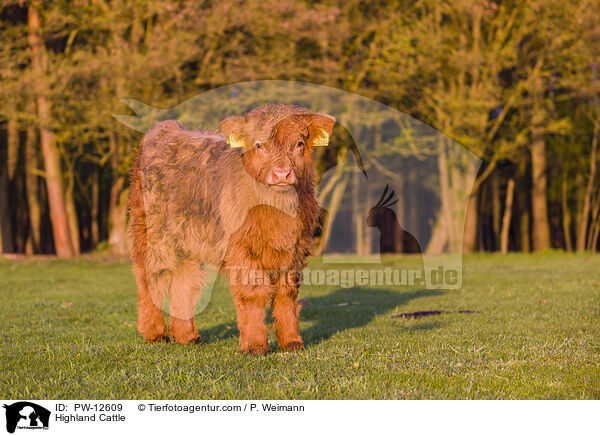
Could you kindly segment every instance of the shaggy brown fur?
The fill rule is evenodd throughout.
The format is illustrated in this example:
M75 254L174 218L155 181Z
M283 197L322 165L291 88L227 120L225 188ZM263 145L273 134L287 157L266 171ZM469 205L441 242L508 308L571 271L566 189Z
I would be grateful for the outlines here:
M319 209L312 181L312 148L327 143L336 119L327 115L312 113L302 108L284 105L270 105L255 109L244 116L231 117L221 123L221 131L187 131L175 121L161 122L144 136L132 170L130 235L133 241L132 254L138 289L138 329L147 341L167 340L168 336L161 305L170 291L170 334L180 343L196 342L199 338L194 319L194 307L203 286L206 272L202 264L215 264L231 277L230 287L237 311L241 351L260 354L268 351L265 317L267 307L272 303L275 328L281 350L303 348L298 325L299 306L296 302L299 283L299 273L309 252L314 232L318 224ZM265 272L268 280L247 280L257 272ZM246 279L240 280L240 270Z

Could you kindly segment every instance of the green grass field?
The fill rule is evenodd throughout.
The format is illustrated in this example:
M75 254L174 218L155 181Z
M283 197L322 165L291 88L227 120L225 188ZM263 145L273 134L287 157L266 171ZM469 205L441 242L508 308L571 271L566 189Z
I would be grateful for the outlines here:
M227 289L217 288L207 309L196 318L202 335L199 345L145 344L135 330L136 304L135 282L128 263L83 259L76 261L0 261L0 398L21 399L421 399L600 399L600 256L548 253L539 255L488 255L465 257L462 290L450 291L394 289L311 287L301 289L301 298L307 298L300 325L307 349L296 353L279 352L271 332L271 353L264 357L252 357L239 354L234 305ZM393 317L402 313L437 310L448 312L416 319ZM404 258L386 258L387 264L403 265Z

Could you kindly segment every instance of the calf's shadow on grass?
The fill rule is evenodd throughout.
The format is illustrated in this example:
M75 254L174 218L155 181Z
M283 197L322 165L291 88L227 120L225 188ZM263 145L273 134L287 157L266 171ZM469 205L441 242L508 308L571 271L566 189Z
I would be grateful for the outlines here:
M306 304L301 313L303 320L316 322L313 325L301 332L306 346L316 345L342 331L364 326L373 320L376 316L388 313L414 299L444 295L443 291L426 289L404 292L382 289L355 288L339 289L329 294L318 297L306 298Z
M382 289L356 288L338 289L327 295L302 299L303 307L301 313L301 320L313 322L311 326L300 331L306 347L313 346L330 338L339 332L364 326L373 320L376 316L388 313L414 299L443 295L445 292L438 290L430 290L424 289L404 292ZM200 329L201 343L211 343L239 336L235 322L221 324L207 329ZM427 324L431 327L436 324Z

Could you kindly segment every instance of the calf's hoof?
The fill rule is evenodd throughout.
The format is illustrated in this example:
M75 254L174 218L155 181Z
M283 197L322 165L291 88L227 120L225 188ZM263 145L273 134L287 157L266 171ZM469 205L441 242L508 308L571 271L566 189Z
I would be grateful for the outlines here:
M241 352L245 354L252 355L256 356L265 355L267 354L269 350L267 345L252 345L254 346L249 346L241 349Z
M200 337L198 333L198 330L193 320L182 320L172 317L170 320L170 332L177 343L182 344L197 344Z
M303 347L303 342L301 341L292 341L288 343L280 345L280 349L284 351L292 351L301 350L305 347Z
M165 325L156 324L146 325L141 328L138 325L138 330L142 335L146 343L165 342L169 342L169 337L166 330Z
M164 335L158 335L160 336L156 336L148 337L144 336L144 341L147 343L167 343L171 340L168 336Z
M190 344L195 345L193 344L198 344L200 340L200 336L197 334L187 334L189 335L178 336L174 336L175 341L180 344Z

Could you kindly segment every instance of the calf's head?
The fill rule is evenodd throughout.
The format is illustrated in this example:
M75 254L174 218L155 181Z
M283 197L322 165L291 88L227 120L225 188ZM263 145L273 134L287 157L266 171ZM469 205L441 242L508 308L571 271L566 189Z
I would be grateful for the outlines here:
M221 132L225 135L230 146L242 149L242 161L247 173L259 182L278 192L290 192L302 184L311 183L312 151L315 146L327 146L336 119L328 115L311 112L307 109L288 105L269 105L254 109L244 116L235 116L225 119L220 126Z

